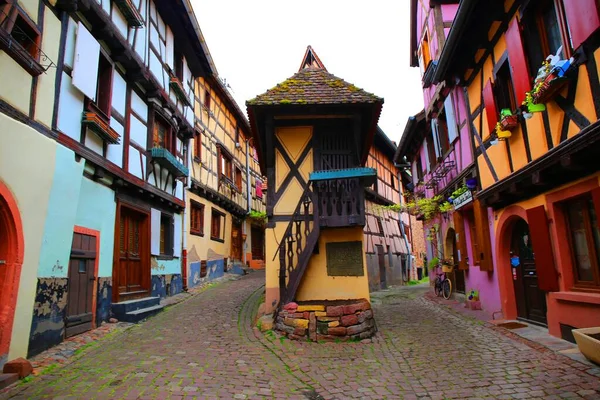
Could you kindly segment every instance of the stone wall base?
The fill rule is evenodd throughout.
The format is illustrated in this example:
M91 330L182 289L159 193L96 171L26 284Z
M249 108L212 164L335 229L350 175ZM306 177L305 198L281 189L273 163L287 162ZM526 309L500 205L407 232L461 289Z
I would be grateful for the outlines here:
M337 341L360 340L372 337L376 332L376 328L373 311L369 302L365 299L354 300L295 302L286 304L279 310L274 329L293 340L320 341Z

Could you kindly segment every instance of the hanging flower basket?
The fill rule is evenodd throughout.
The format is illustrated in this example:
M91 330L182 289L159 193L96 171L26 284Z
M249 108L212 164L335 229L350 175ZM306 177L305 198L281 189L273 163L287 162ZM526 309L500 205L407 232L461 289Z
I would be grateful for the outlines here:
M504 130L502 127L501 121L496 124L496 128L495 130L498 140L505 140L511 137L512 135L511 131L509 130Z
M500 121L501 129L505 131L511 131L517 127L518 125L518 120L517 115L512 115L508 116L504 116Z
M533 100L532 98L534 104L540 104L545 103L552 99L564 86L568 82L568 78L562 77L563 78L558 77L556 73L551 73L537 86L533 94Z

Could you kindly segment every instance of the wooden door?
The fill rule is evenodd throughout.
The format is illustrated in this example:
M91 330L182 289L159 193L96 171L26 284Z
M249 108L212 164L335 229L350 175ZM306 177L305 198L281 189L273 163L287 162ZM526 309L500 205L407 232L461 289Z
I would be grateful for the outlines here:
M150 274L148 214L136 210L125 206L120 206L119 208L117 237L116 240L118 250L116 272L113 276L118 281L113 283L117 288L116 301L123 301L143 297L149 294L150 286Z
M452 282L453 287L456 292L464 294L465 292L465 283L464 270L459 269L458 255L458 251L456 237L456 231L451 228L448 231L446 239L447 252L447 256L452 256L454 264L453 272L449 276Z
M66 312L66 323L65 336L69 337L92 329L93 319L92 307L93 301L93 293L95 276L96 250L96 237L79 233L74 233L71 251L68 274L68 292Z
M385 265L385 256L384 249L382 245L376 245L377 252L378 258L379 269L380 283L380 288L383 289L387 288L387 283Z
M231 258L238 261L242 259L242 247L243 243L242 236L242 228L240 223L234 221L232 222L231 245Z
M257 227L251 227L251 242L252 260L264 260L264 232L261 228Z
M533 248L529 234L529 225L523 220L518 221L513 229L512 237L511 256L511 265L517 308L519 318L543 324L547 324L546 313L546 304L545 293L539 289Z

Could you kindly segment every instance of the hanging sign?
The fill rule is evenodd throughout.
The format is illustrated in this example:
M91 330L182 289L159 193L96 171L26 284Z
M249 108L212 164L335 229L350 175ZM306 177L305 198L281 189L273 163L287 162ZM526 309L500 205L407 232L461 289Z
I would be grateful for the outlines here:
M511 259L511 265L514 267L518 267L520 264L520 260L519 256L512 256Z
M473 200L472 194L470 191L466 191L455 199L454 198L453 204L455 209L458 209L472 202Z

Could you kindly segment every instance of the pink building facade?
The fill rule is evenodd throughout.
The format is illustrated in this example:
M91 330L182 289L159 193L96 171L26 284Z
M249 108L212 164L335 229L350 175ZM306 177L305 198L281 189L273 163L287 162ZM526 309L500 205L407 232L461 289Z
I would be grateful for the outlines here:
M404 164L406 169L403 178L404 187L410 190L414 198L433 198L440 195L441 199L453 204L453 209L430 218L419 217L423 220L427 259L429 263L434 258L454 263L454 271L449 274L455 292L467 295L472 291L478 292L481 307L490 314L498 315L501 310L499 287L493 261L493 213L476 199L476 192L480 188L475 159L476 144L471 132L466 94L460 86L449 87L445 84L436 85L432 83L439 57L458 7L458 2L451 4L436 1L424 2L413 0L411 4L411 66L420 68L422 77L425 110L409 119L396 154L396 162ZM431 280L435 277L435 273L430 273Z

